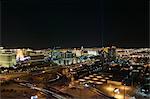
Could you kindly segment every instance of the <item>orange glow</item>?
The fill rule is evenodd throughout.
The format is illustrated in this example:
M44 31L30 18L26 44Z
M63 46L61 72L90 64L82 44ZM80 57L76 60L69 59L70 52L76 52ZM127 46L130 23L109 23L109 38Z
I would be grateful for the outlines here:
M96 84L100 85L104 83L102 82L96 82Z
M23 59L24 58L23 51L19 49L17 49L17 54L16 58L19 59Z
M97 78L93 78L92 80L99 80Z
M120 85L121 86L111 85L107 85L109 86L104 86L103 89L106 90L109 95L115 97L117 99L124 99L124 91L125 91L125 93L131 90L132 88L132 87ZM114 93L114 89L116 88L120 89L120 92L118 93ZM125 99L128 99L129 97L130 96L125 96L126 98ZM125 89L125 90L124 90L124 89Z
M124 97L124 95L122 94L115 94L115 96L114 97L118 99L123 99Z
M114 88L114 86L113 88L110 84L110 86L106 87L106 90L112 92L113 92Z
M95 76L98 78L104 78L101 76Z
M128 86L120 86L120 89L125 90L123 89L127 90L130 90L132 88Z

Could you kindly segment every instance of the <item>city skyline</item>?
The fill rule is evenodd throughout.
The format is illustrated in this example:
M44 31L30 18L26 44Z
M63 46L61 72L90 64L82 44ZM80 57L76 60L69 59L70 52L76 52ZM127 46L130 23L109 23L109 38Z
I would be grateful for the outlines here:
M125 1L117 0L2 0L0 3L0 73L0 83L1 87L0 90L0 99L75 99L150 99L150 65L149 28L149 8L148 4L150 4L147 0L123 0Z
M92 1L88 0L84 1L76 0L63 0L65 1L57 0L46 1L34 0L30 1L28 0L24 1L20 1L14 0L16 1L2 1L2 18L1 16L2 24L2 46L10 48L22 47L41 48L46 48L50 47L59 46L63 48L72 47L78 47L82 46L89 47L102 47L102 35L103 37L104 46L110 46L114 45L120 47L149 47L148 24L147 20L148 20L147 8L148 8L145 1L141 2L142 1L124 1L124 4L120 1L114 1L110 0L108 1L100 0Z

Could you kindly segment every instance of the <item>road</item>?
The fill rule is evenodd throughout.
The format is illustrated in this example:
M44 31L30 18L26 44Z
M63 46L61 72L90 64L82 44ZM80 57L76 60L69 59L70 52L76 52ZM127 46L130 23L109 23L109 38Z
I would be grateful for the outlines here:
M28 87L32 89L34 89L42 92L46 94L49 94L58 99L72 99L68 97L67 98L63 96L49 90L37 87L36 87L32 84L28 83L24 84L25 83L19 83L20 85Z

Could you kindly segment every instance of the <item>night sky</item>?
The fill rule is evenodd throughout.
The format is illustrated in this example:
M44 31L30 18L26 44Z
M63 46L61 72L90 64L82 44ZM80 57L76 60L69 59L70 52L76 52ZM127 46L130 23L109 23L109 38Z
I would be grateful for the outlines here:
M106 46L116 45L118 47L148 47L148 3L146 3L146 0L86 0L4 0L1 2L2 6L2 23L1 21L2 27L2 45L11 48L22 47L41 48L45 48L57 46L66 47L78 47L82 46L89 47L102 47L102 36L103 38L103 45Z

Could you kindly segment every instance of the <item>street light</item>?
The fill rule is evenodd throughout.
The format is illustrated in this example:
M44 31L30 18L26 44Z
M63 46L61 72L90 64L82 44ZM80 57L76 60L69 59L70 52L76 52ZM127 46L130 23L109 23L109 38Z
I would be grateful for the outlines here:
M115 95L120 93L120 89L116 88L112 91L114 92L114 98L115 96Z
M124 85L124 99L125 99L125 83Z

